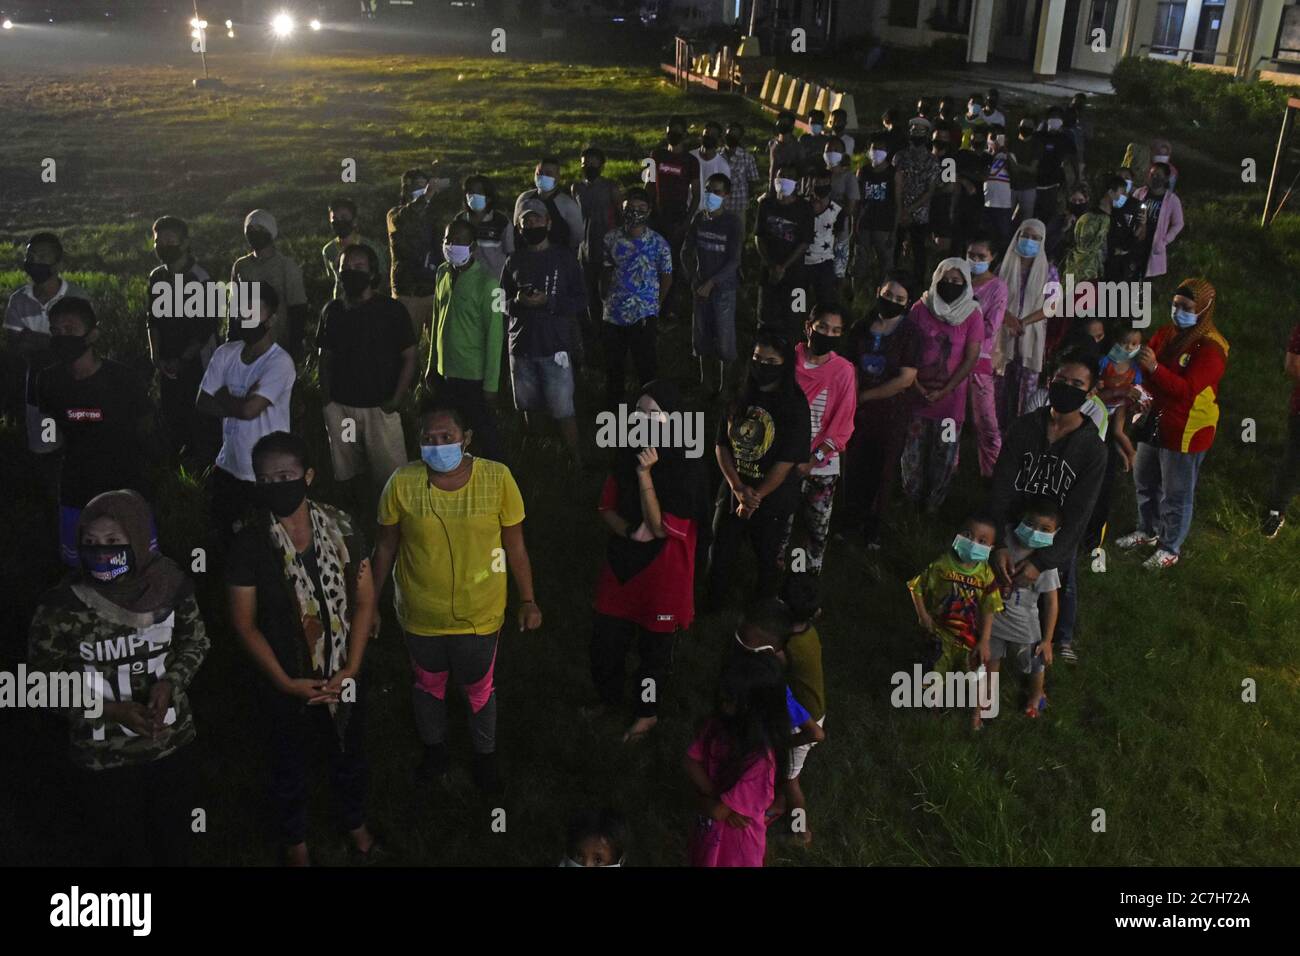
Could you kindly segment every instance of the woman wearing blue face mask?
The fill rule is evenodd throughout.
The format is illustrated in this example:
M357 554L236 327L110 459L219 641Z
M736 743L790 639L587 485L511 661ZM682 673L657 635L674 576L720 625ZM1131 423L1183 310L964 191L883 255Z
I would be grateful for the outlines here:
M524 508L519 490L507 466L465 453L473 436L460 409L435 400L424 405L420 419L421 460L402 467L391 476L379 503L377 541L371 563L377 592L394 566L394 604L415 673L413 695L417 727L426 752L416 774L424 782L443 778L448 768L446 695L452 675L469 703L475 781L484 792L499 792L500 782L496 758L496 703L493 675L498 639L505 620L508 568L520 598L517 617L519 631L538 629L543 620L534 595L531 567L522 530Z
M1004 435L1012 422L1024 412L1028 398L1037 387L1044 365L1046 342L1045 304L1049 284L1059 282L1057 268L1049 262L1045 252L1046 226L1040 219L1026 219L1020 224L1003 258L999 273L1008 290L1008 303L993 360L995 372L999 377L998 418Z
M498 208L497 190L491 179L480 174L472 174L463 181L463 209L456 214L455 219L467 221L475 227L477 236L476 241L477 258L494 278L500 279L506 259L515 249L515 238L514 229L508 216Z
M1139 444L1134 470L1138 507L1138 529L1115 542L1122 549L1157 546L1143 566L1155 570L1166 569L1179 561L1181 546L1190 530L1194 494L1201 464L1215 436L1220 412L1217 400L1218 387L1225 370L1229 346L1214 324L1215 289L1206 279L1185 279L1174 293L1170 323L1161 328L1135 357L1154 400L1147 419L1151 427L1138 426Z

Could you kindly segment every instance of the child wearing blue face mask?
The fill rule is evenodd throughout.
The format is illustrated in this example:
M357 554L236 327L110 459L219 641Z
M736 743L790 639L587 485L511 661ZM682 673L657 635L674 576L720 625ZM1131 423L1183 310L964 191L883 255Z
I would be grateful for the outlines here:
M990 672L999 673L1003 658L1012 657L1020 673L1029 676L1028 704L1024 712L1027 717L1036 718L1048 703L1044 692L1045 668L1052 664L1052 635L1058 616L1059 574L1054 568L1041 573L1030 586L1004 588L1001 595L1003 608L993 619L991 629L981 640L978 656L987 661ZM1034 550L1052 545L1060 522L1060 512L1050 498L1034 498L1026 507L1016 528L1007 530L1006 541L1013 562L1020 563Z
M976 651L987 654L989 637L995 615L1004 607L988 559L996 539L996 526L991 518L977 515L967 519L948 550L907 583L921 628L928 642L926 659L927 669L939 672L960 671L976 665Z
M1138 410L1134 396L1136 388L1144 384L1142 372L1135 359L1142 346L1142 335L1139 329L1127 329L1117 336L1107 354L1100 360L1097 397L1105 406L1109 415L1106 437L1108 456L1106 472L1084 538L1085 550L1090 553L1104 543L1115 476L1121 469L1126 473L1131 472L1136 458L1136 449L1125 429Z

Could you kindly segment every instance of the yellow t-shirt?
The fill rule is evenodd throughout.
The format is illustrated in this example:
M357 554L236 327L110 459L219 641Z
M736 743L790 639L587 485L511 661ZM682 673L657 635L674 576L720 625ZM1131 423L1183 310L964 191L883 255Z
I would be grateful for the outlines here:
M400 622L408 633L425 636L473 633L483 635L495 633L503 625L507 591L507 569L500 528L519 524L526 517L521 494L508 468L499 462L474 457L469 481L457 492L442 491L429 483L424 462L409 463L393 473L382 494L377 512L380 525L400 525L401 537L395 572L395 607Z

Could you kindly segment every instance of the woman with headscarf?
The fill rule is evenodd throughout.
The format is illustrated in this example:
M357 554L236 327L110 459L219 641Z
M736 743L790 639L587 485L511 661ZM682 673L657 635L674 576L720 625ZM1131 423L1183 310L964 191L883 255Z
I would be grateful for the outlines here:
M80 566L43 597L30 627L28 666L35 673L80 675L83 701L62 701L59 706L68 717L71 752L87 835L81 846L98 862L114 865L181 865L186 862L193 802L188 796L193 775L188 751L196 733L186 690L210 648L191 582L176 563L151 549L151 512L146 500L135 491L105 491L91 500L81 513L77 533Z
M635 404L631 447L617 448L597 508L609 533L605 560L598 579L594 606L596 614L590 648L591 673L602 711L620 708L624 701L625 656L635 643L639 660L633 723L624 735L625 742L641 738L653 728L671 664L674 636L691 625L694 615L694 568L698 529L706 514L705 477L700 458L688 459L678 424L694 413L684 410L677 387L665 379L645 384Z
M1045 251L1046 227L1040 219L1026 219L1020 224L1003 258L999 273L1008 289L1008 303L993 362L1000 386L998 417L1004 436L1011 423L1025 411L1028 398L1037 389L1044 366L1047 333L1045 305L1049 283L1059 283L1058 271L1049 261Z
M1214 323L1216 292L1211 283L1201 277L1184 280L1174 292L1170 323L1161 328L1139 352L1136 360L1143 373L1145 385L1154 398L1150 412L1134 428L1139 443L1134 469L1138 509L1138 529L1115 542L1122 549L1158 546L1143 566L1157 571L1176 564L1191 524L1195 488L1203 459L1214 439L1219 418L1218 391L1230 347Z
M751 594L761 597L776 595L782 568L781 546L789 520L800 500L801 477L796 466L807 461L812 438L809 405L796 381L794 344L780 333L764 328L758 329L746 379L720 419L715 444L715 456L723 476L715 502L712 543L709 554L708 589L710 607L720 607L732 584L741 537L749 537L757 557L757 579Z
M256 519L236 537L226 568L231 623L261 676L263 719L268 735L270 792L286 865L304 866L310 863L306 838L309 759L318 748L328 755L331 781L342 825L350 834L353 855L361 862L376 859L374 838L365 824L364 805L367 776L363 744L364 685L359 672L375 618L375 598L366 546L347 515L307 496L315 476L303 438L287 432L273 432L260 439L251 451L260 506Z
M912 415L900 462L901 483L908 498L934 514L945 499L958 462L959 437L966 416L968 380L978 361L984 333L983 317L971 283L970 267L966 258L952 257L944 259L933 272L931 286L911 308L910 321L920 335L917 378L911 387Z

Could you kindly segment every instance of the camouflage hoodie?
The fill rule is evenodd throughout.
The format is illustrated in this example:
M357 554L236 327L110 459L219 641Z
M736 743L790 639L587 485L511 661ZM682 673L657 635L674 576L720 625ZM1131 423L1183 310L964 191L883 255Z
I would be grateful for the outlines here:
M172 607L149 613L132 613L110 602L90 586L69 579L45 594L30 627L28 667L48 673L84 673L103 688L104 702L128 700L147 704L152 685L165 678L172 684L172 700L157 738L142 737L114 721L87 718L81 709L68 709L71 755L76 764L95 771L156 760L173 753L195 739L195 730L186 690L211 646L195 598L192 584L187 582Z

